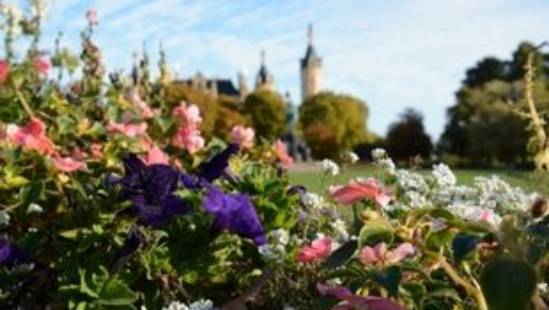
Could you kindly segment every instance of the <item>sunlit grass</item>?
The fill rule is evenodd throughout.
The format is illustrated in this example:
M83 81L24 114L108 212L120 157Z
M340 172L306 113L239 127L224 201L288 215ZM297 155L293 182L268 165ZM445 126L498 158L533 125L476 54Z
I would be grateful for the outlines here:
M471 185L475 176L483 176L488 177L492 175L497 175L512 185L521 187L527 190L541 192L549 195L549 175L537 173L521 170L513 171L493 169L455 169L454 172L460 184ZM376 169L371 166L351 166L343 168L340 174L334 177L329 177L323 176L319 171L290 171L290 179L293 184L305 185L310 191L320 192L325 191L330 184L342 184L355 177L367 177L376 175ZM426 169L419 172L426 174L432 173Z

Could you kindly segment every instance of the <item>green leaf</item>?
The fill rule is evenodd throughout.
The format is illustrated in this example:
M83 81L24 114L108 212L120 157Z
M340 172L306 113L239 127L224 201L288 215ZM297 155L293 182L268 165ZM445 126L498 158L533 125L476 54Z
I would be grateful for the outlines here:
M32 183L28 186L22 187L19 193L20 202L22 206L26 207L31 203L37 201L44 189L44 183L42 182L37 181Z
M137 299L137 295L123 282L115 278L111 278L104 284L99 294L99 298L97 303L103 305L130 305Z
M61 115L56 118L56 122L58 127L61 134L65 134L69 133L74 132L74 128L76 124L75 120L70 117L65 115Z
M483 293L489 306L490 310L525 310L529 309L529 302L535 292L536 286L536 273L532 266L523 260L506 255L502 255L495 258L486 265L482 271L480 281Z
M402 277L402 272L399 266L391 266L382 272L378 271L373 271L372 274L373 279L381 285L386 288L390 296L396 296L398 292L398 288Z
M330 269L338 267L344 265L355 253L359 243L355 240L351 240L342 245L327 258L322 267Z
M426 240L426 246L431 249L434 250L438 251L441 247L444 247L452 242L453 234L450 230L440 230L442 231L433 232L429 234Z
M384 242L388 244L391 244L393 240L393 230L391 226L387 221L380 219L366 221L360 231L358 237L359 243L359 247L361 248L366 245L374 245L381 242Z

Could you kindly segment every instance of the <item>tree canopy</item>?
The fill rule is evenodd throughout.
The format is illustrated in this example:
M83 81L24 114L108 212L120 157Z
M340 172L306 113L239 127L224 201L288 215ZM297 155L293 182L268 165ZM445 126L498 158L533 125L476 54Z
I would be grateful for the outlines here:
M527 122L516 113L516 105L523 105L523 86L522 79L525 73L524 68L528 54L535 49L531 43L521 43L513 53L511 60L503 60L493 57L484 58L473 67L466 71L466 76L462 85L456 93L456 104L448 109L448 121L439 143L439 149L444 154L459 158L461 163L469 165L524 165L528 162L527 141L528 143ZM549 67L543 64L549 59L549 54L544 54L536 51L534 65L537 72L537 78L534 84L534 90L535 100L542 112L549 109Z
M301 106L299 110L299 121L304 138L311 150L313 157L318 158L336 158L343 152L351 150L353 147L363 142L367 139L367 121L368 111L366 103L352 96L336 94L331 92L322 92L307 99Z
M260 90L252 93L247 96L244 102L244 112L248 117L253 128L255 129L257 137L272 140L282 136L286 127L286 105L282 97L276 92L265 90Z
M411 109L407 109L396 123L391 124L386 139L385 144L390 157L397 161L406 161L416 156L428 159L432 153L433 145L429 136L425 131L423 123L423 117L418 111Z

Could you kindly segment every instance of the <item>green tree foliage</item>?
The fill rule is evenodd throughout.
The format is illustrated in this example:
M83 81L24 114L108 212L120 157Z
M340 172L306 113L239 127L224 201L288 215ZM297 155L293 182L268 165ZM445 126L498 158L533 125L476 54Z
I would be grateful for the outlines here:
M215 98L209 94L203 91L194 89L190 86L178 82L174 82L167 86L165 93L165 99L168 109L172 109L183 101L187 102L187 104L196 104L200 109L203 121L200 129L206 137L210 137L214 131L219 111L219 105Z
M366 104L362 101L351 96L337 94L330 92L322 92L306 100L301 106L299 112L299 121L303 134L303 136L311 150L313 157L318 159L325 158L336 158L343 152L351 150L357 145L366 141L368 136L366 122L368 114L368 110Z
M528 136L527 129L527 122L518 115L512 105L523 105L523 85L524 67L529 52L534 50L534 45L522 42L514 52L511 60L502 60L492 57L486 58L478 62L476 66L467 70L463 84L456 93L456 104L448 109L448 122L439 142L439 149L444 155L459 158L459 163L476 166L513 165L525 165L529 160L527 149ZM534 64L538 73L534 88L535 99L542 113L549 111L549 68L543 65L545 59L549 58L548 54L536 53Z
M286 124L286 106L282 98L278 93L266 90L262 90L260 91L256 91L247 96L244 103L244 112L248 117L253 128L255 129L257 137L273 140L281 136L284 132Z
M423 124L423 118L420 113L412 109L407 109L401 116L398 121L390 125L389 131L386 138L385 144L390 156L395 160L400 161L406 161L411 158L419 155L423 158L429 158L433 149L433 145L429 136L425 131Z
M219 106L219 110L217 119L215 124L215 128L214 135L225 140L225 141L229 141L232 128L237 125L242 125L249 126L249 121L244 114L243 109L241 102L235 99L230 97L223 96L218 99Z

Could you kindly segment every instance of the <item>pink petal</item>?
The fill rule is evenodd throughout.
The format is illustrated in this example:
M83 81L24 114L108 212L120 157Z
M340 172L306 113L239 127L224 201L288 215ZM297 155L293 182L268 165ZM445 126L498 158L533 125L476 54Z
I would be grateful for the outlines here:
M362 250L360 256L360 260L361 260L363 264L368 265L373 264L380 260L380 258L377 254L374 248L373 248L369 246L365 246Z
M354 295L351 291L351 290L346 287L340 286L334 287L319 283L317 283L316 286L317 290L321 296L327 296L327 295L340 299L344 299Z
M85 163L83 162L78 161L70 157L60 157L56 156L51 158L52 161L55 167L59 170L65 172L71 172L82 169L85 165Z
M415 250L412 244L406 242L400 245L395 249L391 251L387 254L387 262L391 264L394 264L399 262L405 258L414 254Z
M291 167L293 164L293 159L287 152L287 147L285 143L278 139L274 144L273 147L275 154L283 167L287 169Z
M7 79L10 69L9 64L4 60L0 60L0 84L5 83L3 82Z
M254 144L255 133L253 129L251 128L246 128L240 125L237 125L232 128L231 134L232 142L236 143L236 144L240 145L241 148L252 148Z
M169 156L156 146L153 146L153 147L149 149L146 160L144 161L147 165L160 164L168 164L169 162Z
M51 63L50 62L47 58L43 57L39 57L34 60L34 66L35 68L40 74L47 75L51 67Z
M299 250L297 259L301 262L307 263L320 260L327 257L331 254L332 246L332 242L331 238L327 237L316 239L316 240L312 242L310 246L304 246Z
M351 180L346 186L330 187L330 193L333 198L340 203L345 204L353 204L363 199L370 199L376 202L380 206L386 205L392 198L378 180L373 178L370 178L366 180Z

